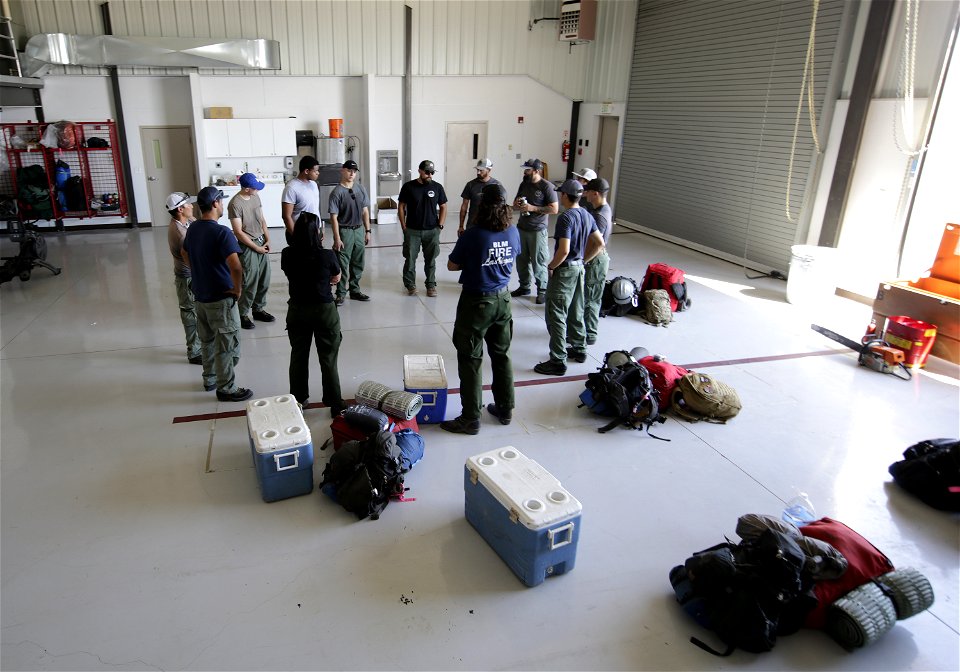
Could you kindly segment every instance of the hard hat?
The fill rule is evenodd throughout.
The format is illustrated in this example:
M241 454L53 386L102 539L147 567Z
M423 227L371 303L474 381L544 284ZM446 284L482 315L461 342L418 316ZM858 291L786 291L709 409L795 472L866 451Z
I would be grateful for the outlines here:
M634 282L630 279L623 276L619 276L613 280L612 288L612 294L616 303L621 305L630 304L636 305L636 288Z
M607 353L604 360L604 365L610 368L616 368L631 361L632 359L631 354L623 350L618 350Z

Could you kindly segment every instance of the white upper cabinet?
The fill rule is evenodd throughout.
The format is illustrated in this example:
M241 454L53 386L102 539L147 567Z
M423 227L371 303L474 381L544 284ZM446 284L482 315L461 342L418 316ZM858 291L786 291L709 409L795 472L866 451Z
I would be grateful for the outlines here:
M295 134L296 118L280 118L278 119L204 119L204 128L208 158L229 157L295 156L297 152Z

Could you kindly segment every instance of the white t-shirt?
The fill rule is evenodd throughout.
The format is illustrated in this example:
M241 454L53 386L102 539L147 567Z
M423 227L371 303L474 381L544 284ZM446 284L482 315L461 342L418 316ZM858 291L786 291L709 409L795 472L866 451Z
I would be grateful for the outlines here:
M286 184L282 196L282 202L293 204L292 218L295 223L301 212L306 211L321 217L320 210L320 197L319 188L316 182L311 180L305 181L298 178L294 178Z

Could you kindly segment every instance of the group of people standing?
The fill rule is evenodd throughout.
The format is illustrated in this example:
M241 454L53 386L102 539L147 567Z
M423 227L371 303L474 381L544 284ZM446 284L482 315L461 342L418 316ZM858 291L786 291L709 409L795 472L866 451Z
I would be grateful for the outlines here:
M487 345L493 369L493 401L486 409L503 424L511 423L514 400L510 344L513 332L511 299L530 295L536 286L535 303L544 305L550 341L549 358L533 368L544 375L565 375L567 360L586 361L586 347L596 341L600 300L610 260L605 249L612 225L611 212L605 198L610 186L588 169L556 188L543 176L543 163L535 158L523 163L524 177L510 208L504 186L492 176L493 162L484 158L476 164L477 176L463 187L457 242L447 261L447 270L460 271L461 292L452 340L457 351L463 413L440 426L447 431L476 435L480 427L483 344ZM188 362L202 365L204 390L215 390L220 401L242 401L252 397L252 391L235 384L234 368L239 359L239 328L255 328L254 321L272 322L275 318L265 310L270 278L270 237L257 192L265 185L249 172L239 178L241 189L224 207L224 193L216 187L204 187L195 198L178 191L166 199L171 221L168 235L182 321L186 335ZM319 164L312 156L302 158L297 176L283 189L282 212L287 244L281 254L281 267L290 285L286 325L291 348L289 373L290 391L302 405L309 400L308 370L311 341L316 343L322 376L323 402L336 416L343 408L337 363L342 336L337 308L349 298L363 302L371 300L359 287L371 231L368 193L356 179L359 167L352 159L341 166L341 180L330 195L328 209L333 239L331 249L323 248L324 228L320 217ZM402 185L397 213L403 234L403 285L408 295L416 295L416 261L423 252L426 296L437 296L436 263L448 199L442 185L434 181L435 164L425 160L418 165L418 177ZM555 224L553 256L547 250L548 216L559 212L559 204L565 208ZM507 288L515 265L521 284L512 294ZM233 231L217 223L226 209ZM512 210L520 213L518 224L512 227ZM194 203L201 217L193 219Z
M533 282L537 286L536 304L545 304L545 317L550 338L550 357L533 368L543 375L565 375L567 359L585 362L587 345L596 342L600 300L610 260L605 249L612 225L611 212L605 198L610 186L590 170L564 182L557 190L543 175L543 163L538 159L528 159L523 165L525 175L513 202L513 209L520 212L518 226L511 226L511 211L502 185L490 176L493 164L485 158L476 164L477 178L467 183L463 191L457 242L448 259L448 270L461 272L461 292L452 339L457 352L462 411L457 418L440 423L443 430L472 435L479 433L482 389L481 370L484 342L491 360L493 401L485 409L502 424L510 424L515 406L510 348L513 331L511 298L531 295ZM565 209L556 222L554 253L550 258L547 251L548 216L557 213L561 204ZM507 288L515 265L521 286L511 293Z
M234 369L240 358L239 329L255 329L254 321L272 322L276 319L265 310L270 281L270 237L258 192L265 187L252 173L244 173L238 180L241 190L225 205L223 191L213 186L202 188L195 198L179 191L170 195L165 203L171 218L168 233L182 323L186 334L188 362L203 366L202 382L206 391L215 390L220 401L243 401L253 396L253 391L236 385ZM359 287L364 265L364 250L370 239L369 197L362 185L355 181L359 166L351 160L341 166L341 180L331 194L328 206L333 236L332 249L323 249L323 225L320 214L319 164L314 157L301 158L298 175L286 184L281 201L287 245L281 253L281 268L288 279L289 293L286 328L291 348L289 370L290 392L302 406L308 403L310 343L316 343L322 376L323 402L335 416L344 408L338 372L338 354L342 338L337 306L342 305L348 292L352 300L365 302L371 300ZM226 209L233 231L218 224ZM194 219L194 203L200 209L200 219Z

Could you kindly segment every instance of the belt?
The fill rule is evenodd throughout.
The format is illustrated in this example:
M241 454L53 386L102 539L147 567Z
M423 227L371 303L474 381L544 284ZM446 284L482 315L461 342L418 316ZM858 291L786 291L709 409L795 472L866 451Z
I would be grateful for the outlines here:
M488 292L476 292L468 290L464 288L462 291L465 295L472 297L487 297L498 296L508 291L508 287L503 287L505 288Z
M261 243L265 240L265 236L266 235L262 234L258 237L254 238L251 239L258 244L263 244Z
M572 260L562 262L559 266L561 267L576 266L580 266L584 263L582 259Z

